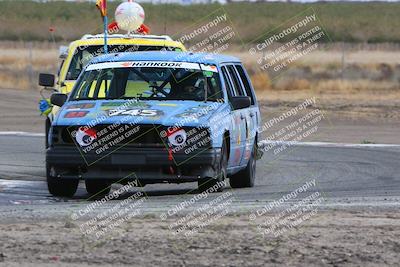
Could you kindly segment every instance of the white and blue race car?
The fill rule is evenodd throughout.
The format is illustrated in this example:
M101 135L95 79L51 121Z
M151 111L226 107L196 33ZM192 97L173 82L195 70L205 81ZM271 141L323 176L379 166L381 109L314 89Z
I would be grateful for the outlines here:
M254 186L257 154L258 127L261 123L259 110L254 91L248 76L239 59L231 56L180 52L135 52L104 55L93 59L81 73L70 95L56 93L51 96L51 103L61 107L51 126L46 154L47 182L50 193L57 196L72 196L76 192L79 180L85 180L87 190L90 194L109 193L111 183L125 183L136 180L141 186L152 183L169 183L198 182L200 190L206 190L228 179L232 188L249 187ZM217 191L223 190L221 185Z

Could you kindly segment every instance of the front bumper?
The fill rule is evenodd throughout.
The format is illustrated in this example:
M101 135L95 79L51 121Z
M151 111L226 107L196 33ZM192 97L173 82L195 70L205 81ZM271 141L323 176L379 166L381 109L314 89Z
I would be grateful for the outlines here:
M172 182L177 183L195 181L203 178L215 176L220 160L221 148L213 148L201 151L195 154L176 153L172 155L164 148L134 147L124 147L112 152L107 155L100 156L93 153L84 154L75 147L58 146L48 148L46 155L46 162L51 176L62 178L83 179L107 179L115 181L121 180L125 181L134 180L138 180L144 183Z

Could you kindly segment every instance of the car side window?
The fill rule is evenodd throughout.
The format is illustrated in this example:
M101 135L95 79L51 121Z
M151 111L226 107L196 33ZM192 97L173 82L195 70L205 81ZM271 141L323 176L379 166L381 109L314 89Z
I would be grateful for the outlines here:
M232 86L227 70L225 66L224 66L220 69L222 69L222 72L225 83L225 87L226 87L229 98L232 98L230 97L234 96L234 92L232 88Z
M227 66L229 74L233 83L233 87L235 94L235 96L245 96L244 90L243 89L236 71L233 65L228 65L230 66Z
M247 97L248 95L251 99L251 104L254 105L255 103L254 95L253 94L251 85L247 77L246 73L244 69L241 65L235 65L236 69L239 74L245 90Z

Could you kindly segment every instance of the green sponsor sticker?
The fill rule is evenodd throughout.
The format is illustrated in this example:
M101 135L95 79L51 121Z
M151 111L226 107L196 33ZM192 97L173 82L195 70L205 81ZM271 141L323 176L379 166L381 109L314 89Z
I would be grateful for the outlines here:
M203 71L203 75L208 78L214 77L213 76L213 72L211 71Z

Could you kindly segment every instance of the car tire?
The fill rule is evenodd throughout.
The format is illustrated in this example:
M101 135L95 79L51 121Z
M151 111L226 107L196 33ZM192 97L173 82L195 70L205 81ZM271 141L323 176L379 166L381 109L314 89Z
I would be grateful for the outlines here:
M200 192L204 192L211 188L226 180L227 178L227 169L228 159L227 148L225 139L224 138L221 150L221 160L218 168L217 175L216 177L209 177L202 179L198 181L198 191ZM223 192L224 188L224 186L218 186L216 190L216 192Z
M76 192L78 187L79 181L78 179L65 179L53 177L50 174L50 167L46 167L46 178L47 182L48 190L53 196L62 197L72 197Z
M51 123L49 119L47 118L45 122L45 147L46 149L49 148L49 144L48 139Z
M111 188L111 184L110 182L106 180L96 179L87 179L89 180L85 180L86 191L91 195L97 195L102 196L106 195L110 192Z
M254 186L256 170L256 160L257 146L258 145L254 144L252 150L250 158L246 167L246 168L231 176L229 181L232 188L241 188L252 187Z

